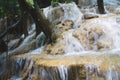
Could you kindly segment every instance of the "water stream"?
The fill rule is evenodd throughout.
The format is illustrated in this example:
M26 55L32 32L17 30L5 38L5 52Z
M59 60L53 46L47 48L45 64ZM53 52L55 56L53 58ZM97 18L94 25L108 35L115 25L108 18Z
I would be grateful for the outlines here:
M65 48L62 55L51 55L46 57L42 56L38 56L34 57L31 55L30 57L26 58L16 58L13 62L13 66L18 70L16 74L19 75L24 68L28 78L25 80L33 80L34 75L32 74L36 74L40 76L40 80L73 80L74 77L75 79L76 80L120 80L120 60L119 62L120 54L120 25L119 18L120 20L120 15L108 12L107 14L103 15L98 14L96 11L96 6L93 10L92 13L96 15L97 13L98 17L98 18L89 19L87 20L83 19L84 14L87 13L91 13L90 7L89 9L83 9L86 11L82 12L81 10L84 10L78 8L75 3L71 3L65 4L67 3L63 4L60 4L56 7L51 6L44 9L43 12L48 20L55 25L59 22L62 21L68 20L72 20L74 24L70 30L68 30L64 31L64 34L61 40L62 42L66 44L64 46ZM27 36L19 47L14 50L9 52L9 54L13 53L14 52L18 49L25 48L27 43L29 43L33 41L34 38L34 43L35 47L33 48L29 48L32 50L27 52L30 54L39 54L43 52L47 45L44 41L45 41L45 35L41 32L35 39L35 34L34 29L35 31L35 25L33 24L28 37ZM118 0L113 0L107 1L109 0L104 0L106 5L119 5L120 1ZM14 76L7 80L22 80L21 76L17 76L21 78L16 78L16 76ZM97 0L92 0L91 5ZM79 65L84 64L85 64L85 67ZM85 71L85 79L83 75ZM40 67L36 67L37 64ZM84 4L85 2L81 0ZM40 59L40 61L36 61ZM30 76L33 75L33 77ZM75 67L78 66L80 67Z
M110 54L116 54L120 55L119 53L120 49L120 41L119 43L120 37L120 24L118 21L117 23L117 18L109 16L109 14L110 12L105 8L108 14L108 18L104 18L104 15L100 15L95 11L97 11L96 8L93 9L92 12L94 14L98 14L101 18L90 20L87 21L80 25L80 30L78 30L78 34L77 33L75 34L75 30L71 30L67 33L63 37L66 44L65 51L65 55L69 56L72 55L74 56L75 55L91 53L101 55L101 53ZM67 7L62 9L65 11L64 17L65 15L64 19L61 17L56 18L55 20L65 20L69 19L74 21L74 27L75 28L79 28L78 25L75 25L76 24L79 24L81 19L84 14L84 13L82 13L72 5L74 9L73 12L70 13L72 14L71 16L68 12ZM89 72L86 72L86 80L98 80L98 76L101 76L97 73L99 73L100 69L99 67L91 64L87 64L89 65L86 65L86 70ZM104 77L104 79L102 80L120 80L120 73L119 71L115 71L111 69L111 67L108 67L108 70L102 75L100 75ZM62 75L62 79L60 80L70 80L64 77L70 73L66 73L66 68L63 69L63 65L62 68L58 67L60 74L61 77ZM113 0L107 1L109 0L104 0L105 5L119 5L120 3L120 1L118 0ZM92 10L89 9L84 9L86 10L85 13L91 13L90 11ZM107 59L112 66L113 62L110 62L110 60L108 57ZM94 74L91 76L96 76L96 78L91 77L90 73L91 74ZM75 14L74 11L74 10L79 13ZM119 66L120 62L117 62L118 66ZM92 3L96 2L95 1L95 0L91 2ZM94 57L94 60L96 60L98 59ZM103 61L101 60L98 62L100 63ZM50 21L52 21L55 19L49 18L53 20ZM78 35L77 37L73 35L77 35ZM112 67L115 67L114 64ZM78 18L75 17L77 16ZM69 9L71 9L70 7ZM49 11L48 9L47 11ZM44 13L46 13L45 11ZM58 13L57 15L59 15ZM81 34L80 32L81 30ZM78 80L80 80L79 78ZM74 16L73 15L74 14Z

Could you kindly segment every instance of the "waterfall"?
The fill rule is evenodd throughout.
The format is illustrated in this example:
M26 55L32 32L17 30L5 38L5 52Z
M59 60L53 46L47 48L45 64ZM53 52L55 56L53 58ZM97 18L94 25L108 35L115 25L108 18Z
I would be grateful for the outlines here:
M88 72L86 74L86 80L92 79L92 76L96 76L95 80L98 78L99 74L99 67L92 65L86 65L86 68ZM119 80L119 72L111 70L111 68L109 69L102 75L101 76L105 77L105 80ZM93 79L94 79L94 78L93 77Z
M104 3L107 5L112 5L117 6L115 5L120 5L120 0L104 0Z
M94 5L97 4L97 0L79 0L78 2L79 6L84 7L90 8L89 7ZM103 0L105 5L113 5L115 6L118 5L116 6L120 5L120 0Z
M106 72L105 76L106 78L106 80L119 80L119 77L118 72L114 71L110 69Z
M81 42L80 44L79 42L76 38L72 36L73 31L69 31L71 32L67 33L64 37L66 44L66 46L65 53L71 55L69 54L74 54L75 52L78 53L84 51L85 51L82 45L81 46Z
M71 20L75 21L76 20L81 19L83 14L82 14L76 4L74 2L72 3L67 3L69 4L64 3L64 4L59 3L59 6L57 7L53 7L51 6L43 9L43 12L47 18L48 18L50 22L54 21L54 19L57 20L61 20L59 21L66 20ZM57 9L59 12L57 13ZM64 15L61 15L62 13ZM54 12L55 10L56 12ZM60 12L61 14L59 14Z
M87 64L86 67L87 72L86 73L86 80L89 80L92 75L96 76L97 78L98 74L97 74L99 71L99 67L95 66L96 65L91 65Z
M83 0L79 0L86 5L82 6L80 10L74 2L70 3L58 3L55 8L55 6L50 6L46 8L43 9L43 12L48 20L55 26L55 29L60 28L55 25L57 25L61 22L60 27L64 28L69 25L69 20L71 20L71 25L73 20L73 25L70 26L70 29L65 30L58 35L58 37L54 43L50 44L46 44L45 39L46 38L43 32L41 32L36 38L35 35L35 24L32 24L32 25L29 32L29 36L28 36L22 41L21 45L12 51L8 53L11 54L17 50L19 51L15 53L21 53L21 49L26 51L22 53L27 53L28 54L15 56L12 63L13 69L12 67L13 72L16 72L14 76L7 80L21 80L21 78L25 79L26 80L75 80L120 80L120 23L119 18L120 20L120 15L118 14L112 14L106 13L108 14L102 14L102 15L97 13L96 6L91 9L91 5L92 5L96 4L96 0L86 0L89 2L85 3L87 1ZM105 4L106 5L110 4L111 5L117 5L119 4L118 0L104 0ZM34 45L30 46L27 44L30 43ZM87 18L83 17L87 14ZM68 25L62 24L64 23L68 24ZM68 20L68 21L65 22L65 20ZM85 6L89 5L89 7ZM92 18L91 16L92 13Z
M64 66L62 66L62 65L58 67L58 69L60 73L61 80L68 80L68 74L67 70L68 68Z
M92 53L100 55L100 54L105 53L105 54L107 53L111 55L110 53L115 54L120 48L120 41L119 43L120 37L120 28L119 24L118 19L114 18L114 17L109 18L111 15L109 16L108 14L108 18L105 19L103 17L107 15L101 15L97 13L97 12L96 8L92 8L92 9L89 7L85 9L83 9L87 11L83 12L82 16L80 14L82 13L73 13L70 14L68 10L69 8L65 6L62 8L64 13L64 17L59 17L55 19L56 20L64 20L66 19L74 21L74 23L73 27L79 29L79 31L75 30L70 30L64 34L63 39L64 37L65 45L65 56L67 56L79 54ZM85 67L86 67L86 80L97 80L101 79L106 80L119 80L119 71L114 71L110 66L110 69L109 69L101 75L100 69L100 67L99 66L90 64L89 66L88 62ZM84 13L90 14L92 13L93 15L98 14L99 17L101 18L99 19L97 19L87 20L81 24L80 23L80 28L75 25L81 22L77 22L77 19L81 20ZM60 74L60 78L61 76L62 80L66 80L66 68L62 67L58 67ZM110 3L108 0L104 0L105 5L117 5L120 3L115 0L115 4L114 2L113 4L114 0L110 0ZM49 21L54 21L54 20L51 16L50 13L52 14L52 10L48 9L49 12L43 12L46 13L46 16L48 19L53 19ZM93 5L96 4L96 0L89 0L88 5L89 3ZM73 8L73 12L76 11L76 12L79 10L74 7ZM93 61L96 63L97 58L94 58L93 56ZM98 64L100 64L104 61L100 60ZM87 1L83 0L85 1L80 0L83 2L81 3L85 3ZM60 14L60 16L63 16L63 14ZM113 62L110 62L110 64L113 64ZM65 4L61 5L60 3L60 6L62 6ZM118 64L117 62L118 66L119 66L119 61ZM103 76L100 78L98 77ZM50 16L51 18L48 18ZM78 18L76 18L77 16L78 16ZM119 53L118 51L118 55ZM105 65L107 65L106 63ZM86 4L87 6L87 3ZM50 15L47 15L48 14ZM112 51L114 52L111 52Z
M43 8L43 12L48 20L54 24L60 21L68 20L72 20L74 23L74 28L75 28L79 27L77 25L80 19L82 19L83 15L77 6L74 2L70 3L67 4L65 3L63 4L59 3L59 6L54 8L54 7L51 6L44 9Z

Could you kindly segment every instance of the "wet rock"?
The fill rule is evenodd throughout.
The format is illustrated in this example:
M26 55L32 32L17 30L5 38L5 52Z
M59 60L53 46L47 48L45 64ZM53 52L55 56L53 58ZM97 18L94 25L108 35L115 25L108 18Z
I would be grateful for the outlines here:
M89 14L84 14L84 19L87 19L96 18L100 17L96 14L88 13Z
M10 70L6 70L1 76L0 74L0 80L8 80L10 77L12 75Z
M115 12L113 11L118 7L116 6L105 6L105 7L107 11L107 12L111 13Z
M120 7L117 7L114 11L115 14L120 14Z
M64 17L64 10L60 7L58 7L54 9L51 13L52 14L48 16L50 20L51 19L52 19L51 22L54 21L55 21L55 23L59 22L61 20L59 20L63 15ZM49 14L50 14L50 13L49 12Z
M80 64L82 65L74 65L70 66L70 69L68 69L68 80L86 80L86 76L85 73L86 75L86 70L84 65Z
M46 80L52 80L50 79L57 80L87 80L85 79L94 80L92 79L99 80L106 80L107 78L107 76L111 76L111 78L116 79L113 77L119 78L117 75L120 75L119 73L120 69L119 67L120 67L119 63L120 59L118 55L116 54L103 54L99 55L91 54L90 53L85 55L64 56L60 56L44 55L40 54L36 55L29 55L31 54L26 55L22 55L16 56L12 58L14 63L14 67L12 67L14 71L17 71L17 73L21 74L21 78L24 79L30 79L39 80L37 79ZM115 75L111 75L115 73L117 74ZM113 66L114 64L114 68ZM17 66L18 65L20 66Z
M52 45L51 44L47 45L44 51L48 54L56 55L57 54L63 54L65 50L65 42L62 40L58 40L58 42Z
M55 33L59 34L65 32L63 31L67 31L73 28L73 21L71 20L64 20L66 21L61 21L61 22L57 24L54 31L55 31Z
M33 80L38 80L39 79L38 76L39 75L33 74L32 73L31 78Z
M106 9L108 13L119 14L120 14L120 6L105 6Z
M78 28L70 30L73 26L73 22L77 19L76 17L73 19L69 19L61 21L59 22L61 23L56 23L56 28L60 28L57 30L62 30L59 33L58 37L55 42L51 44L47 44L41 54L33 54L35 55L28 54L15 56L12 58L12 62L13 68L12 66L13 73L9 74L10 75L14 75L15 74L20 75L21 78L25 80L32 80L30 79L36 80L40 79L41 80L88 80L86 79L93 80L106 80L115 79L117 78L118 80L120 79L119 74L120 76L120 55L116 53L117 54L99 53L95 52L95 54L90 53L81 55L75 55L75 53L79 54L83 53L80 51L89 50L93 50L97 51L102 50L106 50L110 49L117 48L119 41L116 40L119 40L119 30L120 32L119 25L114 20L114 18L107 19L101 18L92 19L83 21L80 25L82 25ZM18 49L8 53L12 54L15 53L15 54L19 54L27 52L30 50L34 49L36 45L36 41L34 33L33 35L23 41L23 45L22 43ZM66 53L73 53L72 55L64 54ZM80 49L82 45L85 48ZM59 14L59 10L58 12L54 12L58 14ZM72 12L70 16L73 14ZM56 16L59 17L60 19L60 16ZM78 16L81 17L81 16L82 15ZM72 7L67 7L70 8Z
M73 36L77 38L80 42L81 43L85 43L87 44L82 44L85 49L89 49L86 47L89 46L89 42L87 40L87 31L79 28L80 29L76 29L73 33Z
M107 19L105 20L105 19L93 19L89 21L86 21L81 26L79 29L76 29L74 30L73 35L75 37L79 40L79 42L83 45L84 48L85 48L85 50L106 50L106 49L111 49L117 47L117 44L115 43L112 40L115 40L115 39L120 38L119 35L116 34L119 33L119 32L116 31L120 29L118 28L118 24L116 24L116 20L113 20L113 21L109 21L110 19L108 19L108 22ZM111 37L111 35L116 35L117 38L115 38L115 36ZM115 33L112 29L116 29ZM104 20L104 22L101 21ZM113 26L116 25L116 27ZM111 24L112 22L113 24ZM111 24L110 26L109 24ZM115 22L115 23L114 22ZM113 31L113 32L112 32ZM114 38L113 37L114 37Z
M73 3L69 3L65 4L67 3L63 4L59 4L59 6L55 7L53 7L51 6L44 9L43 8L43 12L47 18L51 23L55 24L61 21L67 20L71 20L74 21L78 19L82 19L83 14L82 14L76 4L72 2Z
M108 42L98 40L97 45L98 49L106 48L110 48L111 44Z

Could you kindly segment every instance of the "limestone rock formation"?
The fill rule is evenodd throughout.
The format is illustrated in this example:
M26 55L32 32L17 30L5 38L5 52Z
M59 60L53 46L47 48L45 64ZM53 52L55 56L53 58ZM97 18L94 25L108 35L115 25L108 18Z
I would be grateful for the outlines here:
M65 31L67 31L73 28L73 24L74 24L72 20L64 20L66 21L62 21L56 25L54 31L56 32L54 33L60 34L64 32Z
M116 34L120 33L118 32L119 28L118 27L118 23L117 25L115 20L115 24L113 19L113 24L109 25L112 21L109 21L109 18L108 21L105 19L93 19L91 20L85 21L81 26L79 29L74 30L73 35L73 36L77 38L84 47L86 50L102 50L111 49L116 47L118 47L114 45L117 44L111 40L114 40L115 38L113 37L115 37L119 38L116 36L120 36ZM116 30L115 32L113 31L112 30L112 29ZM102 20L104 20L103 24L102 22L101 24ZM111 35L117 35L115 36L109 36ZM113 26L116 25L115 27Z
M59 54L63 54L65 51L65 42L62 40L58 41L56 41L58 42L52 45L51 44L47 45L45 49L44 48L45 53L55 55Z
M50 79L57 80L76 80L87 80L85 79L94 80L92 79L101 80L106 80L107 78L107 76L111 76L111 78L118 77L117 75L119 75L120 69L119 63L120 59L118 54L100 54L100 55L88 53L89 54L84 55L68 56L54 56L42 54L34 55L29 55L31 54L15 56L12 59L12 63L15 63L12 65L14 69L13 70L14 74L19 72L21 74L21 78L24 79L32 79L36 80L40 79L45 80L52 80ZM114 68L113 66L114 64ZM114 74L115 73L117 74ZM113 74L115 75L112 75Z

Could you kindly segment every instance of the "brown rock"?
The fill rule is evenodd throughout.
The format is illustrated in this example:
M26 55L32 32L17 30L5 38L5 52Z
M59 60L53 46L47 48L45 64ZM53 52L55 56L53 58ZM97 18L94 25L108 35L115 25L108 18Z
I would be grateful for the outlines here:
M55 28L55 32L59 34L65 31L72 29L73 25L73 21L71 20L64 20L66 21L62 21L62 22L57 24Z
M100 17L96 14L92 13L88 13L84 14L84 19L87 19L96 18Z
M61 41L58 42L52 45L49 44L48 47L47 45L44 51L47 51L47 54L51 54L54 55L59 54L63 54L65 50L65 42L61 40Z
M110 48L111 44L110 42L100 41L101 40L97 41L97 45L98 49Z
M28 69L31 74L30 74L25 78L28 79L30 77L36 79L38 78L42 80L52 80L50 79L57 80L61 80L65 79L72 80L87 80L85 79L94 80L104 80L106 79L106 75L109 75L105 72L109 71L109 68L112 71L116 71L116 74L117 72L119 76L120 67L119 63L120 59L118 55L116 54L102 54L98 55L92 54L88 53L90 54L83 55L65 56L60 55L58 56L47 55L43 56L41 54L37 55L29 55L29 54L24 56L24 55L19 56L21 59L26 57L26 58L30 56L33 58L34 65L32 65L33 67L31 70L28 64ZM19 57L17 57L12 58L15 59ZM27 64L23 65L26 66ZM19 64L18 61L17 64ZM114 68L113 66L114 64Z

